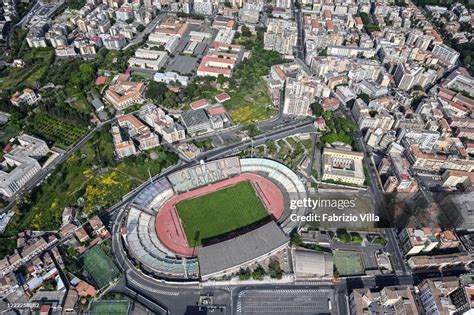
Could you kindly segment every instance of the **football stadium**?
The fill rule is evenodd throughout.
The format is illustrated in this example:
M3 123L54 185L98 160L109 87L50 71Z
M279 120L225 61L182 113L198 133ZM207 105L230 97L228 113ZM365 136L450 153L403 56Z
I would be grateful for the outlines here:
M289 203L291 199L302 199L306 197L306 189L297 175L286 166L270 159L229 157L205 163L176 172L151 183L142 190L128 206L126 220L122 229L122 234L129 257L140 265L143 270L166 279L197 280L214 279L237 272L243 267L250 265L286 249L289 241L288 234L297 227L297 223L290 220L290 215L295 212L300 215L304 214L305 208L290 210Z

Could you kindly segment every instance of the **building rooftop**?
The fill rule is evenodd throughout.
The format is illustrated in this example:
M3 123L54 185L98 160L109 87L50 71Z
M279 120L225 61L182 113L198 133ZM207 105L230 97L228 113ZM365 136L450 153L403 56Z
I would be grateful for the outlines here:
M197 125L208 122L210 120L209 119L204 109L199 109L195 110L182 113L182 119L185 126L189 128L189 127Z
M240 265L258 258L280 247L288 242L288 239L278 226L272 221L259 228L244 234L238 236L232 239L201 248L198 255L200 266L201 275L206 276Z
M315 251L304 249L297 249L295 252L295 271L297 275L306 276L333 276L333 260L332 255L328 253Z

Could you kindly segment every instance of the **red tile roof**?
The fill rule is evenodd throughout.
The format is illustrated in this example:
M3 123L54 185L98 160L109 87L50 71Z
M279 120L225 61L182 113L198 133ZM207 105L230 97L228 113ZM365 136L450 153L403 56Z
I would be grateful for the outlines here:
M203 99L196 101L191 103L190 105L193 110L197 110L197 109L205 107L209 105L209 102L207 100Z
M95 85L102 85L106 84L107 80L107 77L103 76L101 76L97 78L95 82Z
M215 98L218 102L224 102L231 99L230 95L224 92L223 93L216 95Z
M221 114L225 113L225 108L221 105L214 107L208 110L208 114L211 116L217 116Z

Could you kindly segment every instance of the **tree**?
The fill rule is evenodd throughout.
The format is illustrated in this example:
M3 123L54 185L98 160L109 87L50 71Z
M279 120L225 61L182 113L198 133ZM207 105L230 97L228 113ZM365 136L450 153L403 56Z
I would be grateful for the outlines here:
M251 37L252 35L252 34L249 27L248 27L244 25L244 27L243 25L241 29L242 35L242 36L247 37Z
M299 246L303 244L301 237L298 232L297 233L296 231L291 234L290 241L292 245Z
M253 138L254 137L260 134L260 130L258 128L255 124L251 124L247 126L243 129L246 130L248 132L248 136Z
M328 111L323 111L322 115L325 120L325 121L329 121L330 120L332 116L332 112Z
M216 81L218 82L216 83L222 84L226 82L226 78L221 74L219 74Z
M473 58L469 55L466 55L463 59L463 61L464 65L469 66L467 65L471 65L472 59Z
M139 24L136 28L137 32L143 32L145 30L145 26L143 24Z
M364 93L362 93L358 95L358 98L362 99L367 105L370 101L370 98L368 94Z
M80 74L80 78L81 80L84 85L88 84L94 79L95 71L94 67L91 64L87 63L83 63L79 66Z
M351 237L347 232L345 229L337 229L336 233L338 238L340 242L345 243L349 243L351 241Z
M321 106L319 102L315 102L311 104L310 107L314 115L319 116L321 116L322 115L324 111Z
M246 280L250 279L251 275L250 269L248 267L245 269L241 268L239 272L239 279L242 280Z
M168 89L164 83L160 82L151 81L148 85L147 89L145 93L145 97L154 101L158 103L163 103L165 97L165 93L166 93Z
M283 274L283 271L281 270L280 263L277 259L272 259L269 264L268 267L268 272L271 278L281 279Z
M263 280L266 273L264 269L261 265L258 265L254 270L252 273L252 278L256 280Z

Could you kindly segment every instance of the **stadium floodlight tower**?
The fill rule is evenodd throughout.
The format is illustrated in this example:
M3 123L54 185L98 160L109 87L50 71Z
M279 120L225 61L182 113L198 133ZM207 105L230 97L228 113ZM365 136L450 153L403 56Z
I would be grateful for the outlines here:
M152 184L153 183L153 179L150 171L150 168L148 168L148 172L150 184Z

